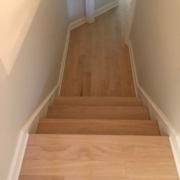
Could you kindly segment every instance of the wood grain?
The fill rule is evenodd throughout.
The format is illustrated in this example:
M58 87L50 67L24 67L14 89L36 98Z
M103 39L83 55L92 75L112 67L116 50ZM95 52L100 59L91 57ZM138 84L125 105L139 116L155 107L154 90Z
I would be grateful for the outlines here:
M22 169L21 174L22 175L40 175L42 174L46 176L52 175L59 176L81 176L79 177L88 176L92 177L95 176L106 176L110 177L116 174L116 177L126 177L126 171L124 163L119 162L93 161L68 161L48 160L24 160Z
M45 176L76 177L110 177L136 178L178 178L178 176L173 157L168 137L159 136L155 137L147 136L148 137L140 136L123 136L79 135L30 135L21 172L21 175L27 176L31 175L36 176ZM148 157L150 152L150 158L145 158Z
M106 176L102 177L65 177L65 180L129 180L126 178L114 177L108 178L110 177L104 177Z
M111 10L96 18L96 20L92 25L85 24L72 31L71 34L67 58L66 63L61 92L61 96L107 96L114 97L112 96L129 97L135 97L135 90L134 86L132 73L129 52L128 47L124 44L124 40L122 36L123 32L117 7L116 9Z
M157 121L134 120L110 120L112 119L107 120L101 119L102 120L96 119L41 119L39 122L38 128L37 130L37 134L82 134L111 135L149 135L151 136L156 135L156 136L160 135L160 133Z
M130 162L126 163L126 168L128 176L128 177L135 178L171 178L178 178L177 171L175 167L175 163L174 163L173 159L169 161L164 161L163 159L156 162L152 161L154 160L147 162Z
M139 106L135 107L121 106L61 106L59 107L53 106L48 108L47 118L53 118L78 119L122 119L127 120L125 119L134 120L150 120L148 108L146 107Z
M67 106L69 105L74 106L72 105L81 106L94 106L92 105L99 106L142 106L142 102L141 98L129 97L67 97L59 96L61 97L56 97L54 103L55 106Z
M56 176L49 176L35 175L36 176L32 175L33 176L29 175L21 175L19 178L19 180L64 180L64 177Z
M82 161L131 161L146 162L154 160L157 161L161 160L168 161L173 160L172 151L167 137L163 138L158 138L158 141L153 141L153 137L146 138L144 137L128 136L119 138L118 136L108 136L102 137L104 136L98 137L100 138L95 140L96 136L88 136L76 135L72 135L54 136L56 135L50 136L46 135L46 139L42 134L41 138L38 137L29 141L27 150L26 151L26 160L44 160L42 159L51 160L55 160ZM144 140L148 141L150 143L143 144ZM162 139L162 143L156 144L161 141ZM91 141L96 140L96 143ZM114 143L115 140L119 141ZM58 137L62 139L58 140ZM40 142L41 139L44 142Z
M180 180L177 178L125 178L111 177L111 180ZM108 177L65 177L65 179L63 180L110 180L110 178Z
M27 176L20 176L19 180L109 180L109 177L66 177L64 178L56 176L33 176L29 175ZM150 178L146 179L147 178L123 178L115 177L111 177L111 180L180 180L176 178L177 179L172 178L174 179L170 178L152 178L154 179Z

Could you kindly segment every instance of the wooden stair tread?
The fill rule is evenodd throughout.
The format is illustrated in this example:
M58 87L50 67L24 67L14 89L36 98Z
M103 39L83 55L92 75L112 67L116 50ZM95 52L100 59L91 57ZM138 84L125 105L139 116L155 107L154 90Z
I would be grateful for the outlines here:
M160 133L157 121L132 120L107 120L101 119L103 120L95 119L41 119L38 126L37 133L40 134L84 134L115 135L152 135L150 136L156 135L156 136L160 135Z
M136 120L150 120L148 108L147 107L139 106L114 106L58 106L60 107L54 106L52 106L48 108L47 118L58 118L63 119L61 118L70 119L95 119L122 119L127 120L125 119Z
M35 176L27 175L29 176L20 176L19 180L180 180L177 178L165 178L167 179L161 178L142 178L144 179L140 178L126 178L112 177L108 178L110 177L65 177L65 178L58 176L43 176L39 175Z
M79 106L84 105L82 106L87 105L106 106L142 106L142 102L141 98L131 97L66 97L60 96L55 98L54 105L64 105L62 106L69 105L75 105Z
M156 179L161 178L178 179L178 176L169 140L169 137L157 136L130 136L86 135L43 135L37 134L35 135L30 135L20 175L20 177L27 176L54 176L68 178L78 177L84 180L83 177L98 177L135 178L140 178L144 179L147 178Z

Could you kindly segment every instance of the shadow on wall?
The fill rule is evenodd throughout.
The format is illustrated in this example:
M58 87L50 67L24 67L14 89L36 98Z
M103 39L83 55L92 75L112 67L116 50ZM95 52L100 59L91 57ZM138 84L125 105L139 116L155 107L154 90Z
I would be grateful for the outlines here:
M36 12L40 2L40 0L37 0L32 2L28 0L17 0L13 2L10 2L10 0L5 0L0 2L1 11L0 24L2 24L0 33L0 37L1 41L0 43L1 55L0 53L1 60L8 75L9 73L10 75L11 70L16 59L18 53L21 47L30 25L34 17L35 13Z
M16 0L16 3L21 3L18 5L12 5L16 10L12 9L12 12L9 12L11 19L0 19L0 23L4 24L3 20L7 26L0 32L1 37L5 35L7 36L3 38L4 42L1 42L1 48L4 43L3 51L0 52L0 128L0 144L4 144L0 151L0 179L7 179L7 178L14 153L20 130L31 115L39 105L47 96L56 85L58 80L59 70L60 67L56 65L61 63L67 30L68 25L67 8L66 0L56 1L58 0L38 0L34 1L24 0ZM15 16L14 13L22 10L22 15L19 14ZM1 1L0 5L5 5L9 4ZM11 37L15 36L12 42ZM25 2L27 2L27 6L25 6ZM24 19L28 20L28 24L25 20ZM28 12L26 15L26 8Z

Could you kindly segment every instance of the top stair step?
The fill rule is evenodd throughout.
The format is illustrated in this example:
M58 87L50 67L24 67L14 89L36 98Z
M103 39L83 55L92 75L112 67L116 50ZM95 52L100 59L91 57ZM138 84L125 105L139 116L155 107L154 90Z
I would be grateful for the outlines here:
M142 106L142 102L141 98L131 97L64 97L60 96L62 97L56 97L54 103L55 106L61 105L66 106L70 105L75 106L73 105L80 106L94 106L92 105L101 106Z

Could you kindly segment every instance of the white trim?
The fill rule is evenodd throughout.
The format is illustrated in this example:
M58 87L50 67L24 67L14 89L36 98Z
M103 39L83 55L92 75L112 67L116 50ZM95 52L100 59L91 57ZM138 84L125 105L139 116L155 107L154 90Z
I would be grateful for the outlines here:
M95 11L95 17L96 17L114 8L119 5L119 1L117 0L113 2Z
M138 87L138 83L139 85L138 81L137 70L136 69L134 57L132 46L131 42L129 41L128 47L129 47L130 58L131 62L131 66L133 77L134 84L135 88L136 96L138 96L138 89L137 91Z
M130 8L128 17L126 29L125 40L125 44L128 44L130 37L130 35L132 27L133 20L135 11L136 4L136 0L131 0Z
M84 18L81 18L78 20L74 22L69 25L69 29L70 31L86 23L86 17L82 17Z
M65 45L64 50L63 57L61 65L59 77L58 82L58 87L59 85L58 90L58 95L60 95L62 84L64 72L66 63L67 56L69 44L70 39L71 27L71 23L68 28L68 32L67 33Z
M89 24L93 23L95 20L95 0L86 0L86 22Z
M8 179L9 180L18 180L20 171L24 156L26 147L28 140L29 135L27 133L23 133L21 130L18 140L17 145L15 151L14 157L11 165L9 174Z
M119 1L117 0L113 2L95 11L95 17L96 17L106 12L115 7L119 5ZM86 23L86 17L83 17L74 22L70 24L70 31L75 29L80 26Z
M143 102L144 105L148 106L150 114L152 119L156 119L158 121L161 132L162 135L166 135L170 136L170 141L174 156L176 164L178 170L179 176L180 178L180 134L178 134L171 122L169 120L154 102L140 85L138 79L137 71L136 67L135 58L134 56L133 49L131 41L129 41L128 45L130 53L131 63L132 63L133 75L135 84L137 91L138 96L139 96L142 98Z

